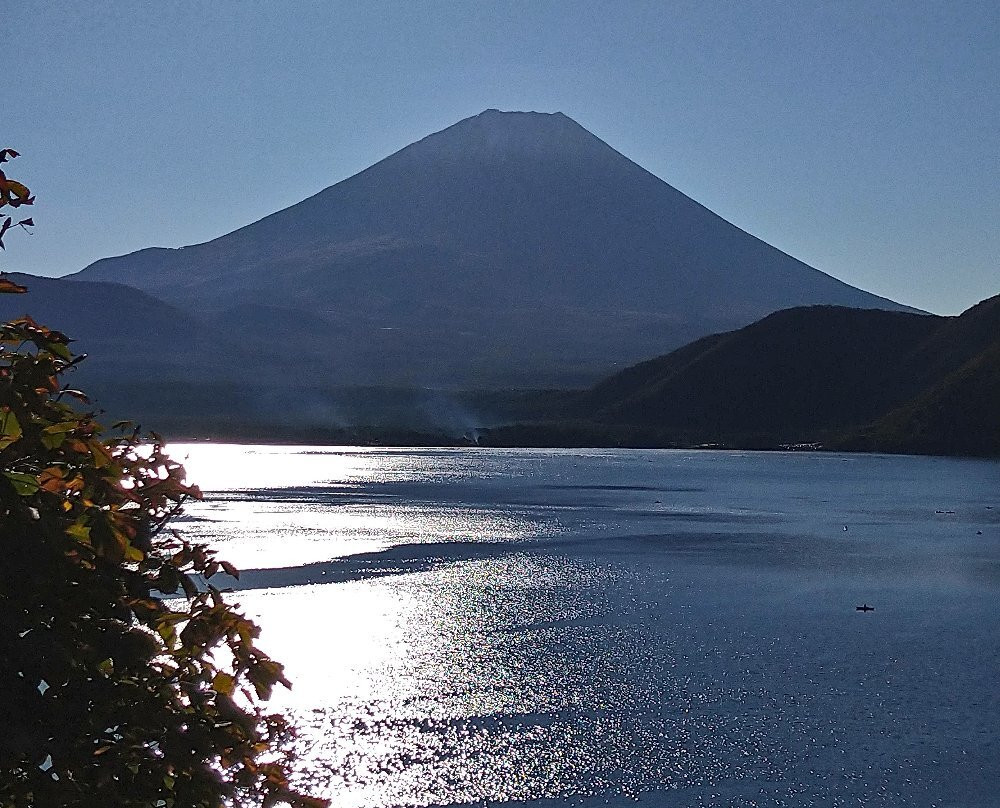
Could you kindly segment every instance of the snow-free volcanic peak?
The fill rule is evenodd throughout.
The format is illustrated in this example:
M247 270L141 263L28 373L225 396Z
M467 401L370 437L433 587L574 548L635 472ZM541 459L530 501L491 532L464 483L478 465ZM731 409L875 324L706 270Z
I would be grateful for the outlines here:
M305 355L314 371L340 383L534 387L586 384L617 366L654 356L706 333L741 326L779 308L824 303L870 308L902 308L823 274L732 225L626 158L564 114L488 110L422 139L357 174L293 206L212 241L176 250L155 248L97 262L77 275L84 279L127 282L180 307L206 314L274 356ZM303 345L301 324L328 322L328 329ZM268 327L256 327L254 311Z

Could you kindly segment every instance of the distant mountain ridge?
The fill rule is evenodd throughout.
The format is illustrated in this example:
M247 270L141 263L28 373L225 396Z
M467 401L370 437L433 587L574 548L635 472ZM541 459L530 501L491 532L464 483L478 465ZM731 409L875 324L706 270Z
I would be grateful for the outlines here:
M801 305L827 304L905 310L903 306L854 288L800 262L729 223L626 158L561 113L510 113L488 110L419 141L306 200L209 242L178 249L153 248L97 262L69 278L129 284L219 327L259 358L262 372L296 363L330 384L461 388L575 386L594 382L610 371L711 333L742 326L776 310Z
M39 322L62 331L75 341L70 345L75 353L85 353L89 358L75 370L88 379L107 379L122 386L137 377L200 380L216 379L235 374L231 367L247 359L236 342L198 317L127 285L100 281L76 281L11 273L5 276L27 288L27 294L0 294L0 319L6 321L27 315Z

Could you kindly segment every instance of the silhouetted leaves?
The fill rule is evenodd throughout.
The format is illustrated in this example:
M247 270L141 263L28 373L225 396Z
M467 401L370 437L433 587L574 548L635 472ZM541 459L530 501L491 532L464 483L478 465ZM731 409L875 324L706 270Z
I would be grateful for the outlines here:
M0 209L6 207L17 208L23 205L31 205L35 202L28 188L21 182L8 178L4 172L0 169ZM0 249L5 249L3 238L9 229L16 227L26 230L34 225L33 219L29 217L16 221L9 215L0 214ZM0 149L0 163L4 163L19 156L17 152L11 149ZM0 288L0 292L19 291L26 291L22 286L18 288Z
M276 685L290 686L281 666L255 646L260 629L227 602L219 588L197 586L221 570L236 577L238 571L207 548L164 528L186 499L201 497L156 436L144 440L133 430L108 437L91 413L78 411L62 399L84 395L61 386L57 378L74 363L66 336L26 318L0 326L0 531L4 538L0 595L0 682L11 695L0 740L0 804L7 806L84 806L99 794L103 805L323 805L292 790L280 744L292 731L281 717L264 715L253 699L267 699ZM221 648L232 662L223 667L215 658Z
M267 698L276 684L290 686L280 665L255 646L260 629L205 580L221 570L234 577L238 572L204 545L192 544L167 526L186 500L202 496L156 435L145 437L126 422L109 435L92 413L75 409L69 401L88 402L84 393L60 384L60 376L81 360L69 350L70 338L27 317L0 326L0 628L0 681L4 702L0 731L0 804L6 808L40 808L44 806L158 806L174 808L287 804L315 808L328 802L296 793L289 782L286 740L293 732L283 717L263 713L256 698ZM28 189L0 173L0 207L33 203ZM24 287L0 277L0 292L24 292ZM0 164L18 156L12 149L2 149Z

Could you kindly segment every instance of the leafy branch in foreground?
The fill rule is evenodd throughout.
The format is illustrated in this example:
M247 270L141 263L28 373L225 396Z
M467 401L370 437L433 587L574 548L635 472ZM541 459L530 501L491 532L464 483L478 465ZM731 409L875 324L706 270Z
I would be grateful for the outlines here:
M156 436L144 442L136 430L118 428L117 437L107 437L92 413L76 408L90 403L82 392L60 385L60 377L77 363L65 335L25 318L0 325L0 684L4 700L0 733L0 804L6 808L88 806L182 808L287 804L315 808L328 803L296 792L289 783L290 756L285 742L294 732L282 716L264 714L259 705L277 684L288 685L281 666L256 647L259 628L231 605L209 581L219 572L239 573L204 546L191 543L167 527L186 499L201 497ZM25 291L20 285L0 277L0 293ZM6 179L6 190L22 200L32 198Z
M34 203L34 198L27 187L20 182L8 178L3 170L0 170L0 209L5 207L16 208ZM33 225L33 218L25 218L15 222L10 214L0 216L0 249L5 249L3 237L8 230L13 227L20 227L25 230ZM0 149L0 165L19 156L18 152L11 149Z

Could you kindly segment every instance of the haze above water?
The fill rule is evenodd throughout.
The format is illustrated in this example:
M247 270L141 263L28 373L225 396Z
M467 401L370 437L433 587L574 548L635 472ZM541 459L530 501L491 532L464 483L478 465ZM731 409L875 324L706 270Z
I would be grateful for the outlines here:
M951 459L862 455L654 451L406 450L180 445L172 448L207 494L178 525L245 570L235 596L263 625L262 646L285 663L296 688L277 699L303 726L303 750L316 785L339 806L533 805L539 808L641 804L662 806L994 805L1000 767L995 679L1000 642L1000 463Z

